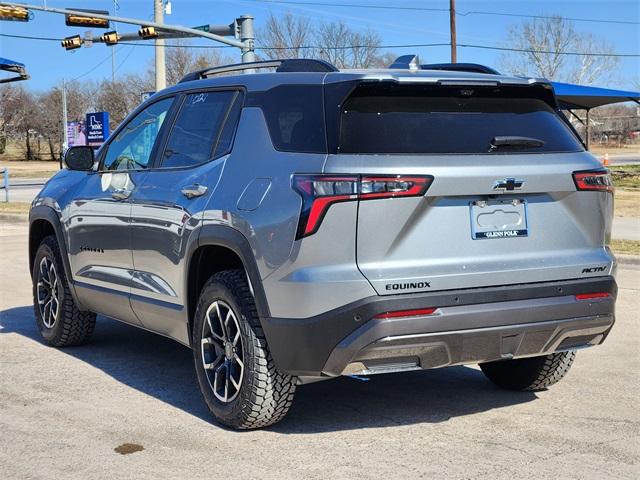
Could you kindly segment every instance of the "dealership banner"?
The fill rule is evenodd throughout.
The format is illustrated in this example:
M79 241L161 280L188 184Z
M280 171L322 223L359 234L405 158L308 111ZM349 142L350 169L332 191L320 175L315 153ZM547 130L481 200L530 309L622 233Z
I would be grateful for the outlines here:
M67 123L67 143L69 147L83 145L87 145L86 133L86 129L84 121L71 121Z

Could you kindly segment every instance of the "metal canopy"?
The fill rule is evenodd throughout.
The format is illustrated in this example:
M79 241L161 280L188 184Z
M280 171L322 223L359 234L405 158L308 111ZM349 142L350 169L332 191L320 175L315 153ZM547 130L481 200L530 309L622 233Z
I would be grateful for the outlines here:
M551 82L553 86L558 103L561 108L566 110L579 109L589 110L593 108L605 105L624 102L633 101L640 104L640 92L626 91L579 85L556 82Z
M19 62L0 57L0 71L4 71L14 73L18 75L6 78L0 78L0 83L6 83L15 81L26 80L30 78L26 71L25 65Z

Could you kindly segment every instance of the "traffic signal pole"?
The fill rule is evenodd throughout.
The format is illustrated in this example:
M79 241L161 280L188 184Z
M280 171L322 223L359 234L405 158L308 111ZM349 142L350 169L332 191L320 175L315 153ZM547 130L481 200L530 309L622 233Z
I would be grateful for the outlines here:
M83 11L70 9L66 9L12 2L0 1L0 5L15 7L20 7L25 9L67 15L73 15L97 18L125 24L137 25L143 27L152 27L157 30L161 39L163 31L175 37L201 37L235 47L241 49L243 62L253 61L250 59L255 59L255 47L253 21L253 17L249 16L244 16L237 19L240 28L237 37L240 39L229 38L201 29L192 28L175 25L170 25L138 19L128 18Z

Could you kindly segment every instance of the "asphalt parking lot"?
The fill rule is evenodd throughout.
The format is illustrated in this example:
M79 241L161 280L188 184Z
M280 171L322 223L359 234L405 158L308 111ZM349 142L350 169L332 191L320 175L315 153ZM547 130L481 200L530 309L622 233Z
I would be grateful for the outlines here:
M100 317L92 344L58 351L41 343L33 319L27 259L26 224L0 224L0 467L1 479L62 478L68 479L111 478L241 479L390 478L640 478L640 267L623 266L618 273L619 293L617 324L604 345L580 352L569 376L548 391L537 393L512 393L498 390L475 368L461 367L374 377L368 382L345 378L300 387L290 414L282 423L261 431L233 433L212 423L197 388L190 350L173 341ZM124 455L113 450L125 443L143 446L144 450Z

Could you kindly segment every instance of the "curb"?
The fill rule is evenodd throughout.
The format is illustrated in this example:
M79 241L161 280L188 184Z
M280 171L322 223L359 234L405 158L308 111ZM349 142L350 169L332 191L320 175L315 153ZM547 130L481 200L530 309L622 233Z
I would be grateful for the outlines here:
M639 255L617 254L614 253L615 257L619 265L640 265L640 257Z
M19 213L13 214L4 213L0 214L0 223L27 223L28 221L28 215L26 214L17 214Z

